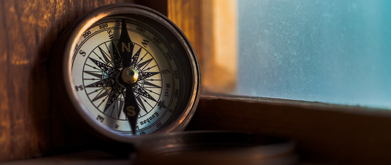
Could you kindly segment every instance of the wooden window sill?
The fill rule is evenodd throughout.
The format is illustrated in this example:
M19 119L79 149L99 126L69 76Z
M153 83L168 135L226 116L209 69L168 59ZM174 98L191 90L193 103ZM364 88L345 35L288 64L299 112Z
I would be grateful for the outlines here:
M391 153L391 135L390 131L391 125L391 112L385 110L353 106L346 106L307 102L276 99L243 97L217 96L206 96L202 96L196 113L188 127L189 130L230 130L252 132L269 135L280 136L287 137L296 140L300 154L304 160L314 162L365 163L370 164L375 163L391 164L391 158L388 153Z

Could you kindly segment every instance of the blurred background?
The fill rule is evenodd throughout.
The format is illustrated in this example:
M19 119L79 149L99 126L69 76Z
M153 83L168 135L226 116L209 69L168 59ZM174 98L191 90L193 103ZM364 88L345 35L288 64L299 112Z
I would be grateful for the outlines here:
M391 105L391 12L391 1L385 0L376 0L372 1L364 0L329 0L325 1L319 0L213 0L210 4L210 14L214 16L209 21L212 27L212 37L203 40L211 39L212 53L203 53L202 56L214 56L201 59L204 93L221 93L225 94L300 100L348 105L355 105L389 109Z

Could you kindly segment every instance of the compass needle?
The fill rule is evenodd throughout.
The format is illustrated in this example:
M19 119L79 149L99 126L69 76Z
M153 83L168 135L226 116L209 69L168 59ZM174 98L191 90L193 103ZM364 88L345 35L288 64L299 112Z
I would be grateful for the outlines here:
M119 50L122 61L123 68L125 68L130 66L132 57L133 51L134 46L132 41L128 33L125 20L126 19L122 19L122 24L121 32L119 40L117 44L117 48L119 48Z
M125 106L122 108L129 122L131 129L133 135L136 135L136 129L137 121L140 110L133 92L133 85L137 80L136 74L138 75L136 70L131 67L131 64L137 60L141 50L141 47L132 58L132 54L134 46L132 41L128 33L125 19L122 19L122 26L120 38L117 44L117 48L120 47L120 54L122 61L123 71L122 69L121 79L126 88L125 101ZM134 82L129 82L126 80L130 78L134 80Z

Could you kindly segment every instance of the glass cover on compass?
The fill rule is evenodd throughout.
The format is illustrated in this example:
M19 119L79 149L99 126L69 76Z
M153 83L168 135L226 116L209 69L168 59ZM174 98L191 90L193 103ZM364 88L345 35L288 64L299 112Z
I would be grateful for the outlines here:
M82 117L99 132L105 134L109 132L123 136L142 135L157 132L169 132L183 129L194 112L198 100L199 80L199 69L193 50L185 37L172 22L164 19L159 19L160 15L146 12L142 9L132 10L129 14L121 10L113 13L112 9L101 9L103 13L108 12L110 16L104 16L95 21L93 16L83 19L79 22L81 29L86 29L77 33L77 25L75 29L77 38L69 39L72 44L67 63L65 79L69 78L70 100L76 100L75 108ZM129 5L121 8L134 8L136 5ZM87 25L92 22L90 26Z

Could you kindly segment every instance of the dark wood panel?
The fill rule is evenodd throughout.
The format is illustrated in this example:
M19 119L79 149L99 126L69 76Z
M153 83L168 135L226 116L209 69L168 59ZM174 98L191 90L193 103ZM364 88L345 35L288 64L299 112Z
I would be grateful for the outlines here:
M55 165L59 164L64 165L77 165L75 164L82 165L80 164L87 165L95 165L99 164L104 165L102 164L109 165L129 165L130 162L128 158L122 158L115 155L98 150L91 150L89 151L84 151L80 152L63 154L47 157L35 159L22 160L5 162L1 163L3 165Z
M135 3L146 6L155 10L167 16L168 12L168 0L135 0Z
M308 161L319 162L325 162L363 164L391 164L391 135L390 131L391 125L391 112L384 110L373 109L358 107L342 106L294 101L241 97L227 97L205 96L200 99L199 107L188 128L191 130L231 130L253 132L270 135L287 137L297 140L299 148L302 158Z
M77 146L85 146L85 140L80 136L70 130L61 117L58 111L59 107L55 103L49 88L50 77L48 77L50 56L56 41L63 30L75 19L85 13L104 5L113 3L132 2L132 0L102 0L98 1L92 0L59 0L55 1L49 0L13 0L11 1L0 1L0 96L0 161L37 157L56 151L61 151L74 148Z

